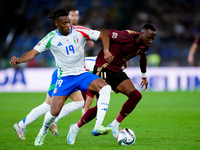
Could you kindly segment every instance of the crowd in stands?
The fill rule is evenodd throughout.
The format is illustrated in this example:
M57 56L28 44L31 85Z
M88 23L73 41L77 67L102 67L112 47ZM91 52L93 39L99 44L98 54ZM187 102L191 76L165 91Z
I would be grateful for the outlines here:
M191 45L195 37L200 31L200 1L196 0L168 0L164 1L156 0L139 0L141 1L133 0L128 1L118 0L50 0L52 1L44 0L32 0L28 2L23 18L26 22L23 23L24 27L23 30L16 35L13 41L10 49L9 58L14 55L18 57L22 55L23 53L32 49L42 37L43 37L51 30L55 29L55 25L46 19L49 13L59 8L76 9L80 11L80 19L79 24L94 29L110 29L112 28L120 30L128 29L138 31L140 31L141 26L145 23L151 23L157 28L157 36L148 53L148 55L155 54L160 57L159 61L156 66L188 66L187 61L187 57L190 45ZM27 67L55 67L53 56L50 52L45 52L37 56L36 59L27 63ZM101 47L101 42L95 42L95 48L89 49L86 45L86 56L96 56ZM129 66L138 66L138 61L136 58L129 62Z

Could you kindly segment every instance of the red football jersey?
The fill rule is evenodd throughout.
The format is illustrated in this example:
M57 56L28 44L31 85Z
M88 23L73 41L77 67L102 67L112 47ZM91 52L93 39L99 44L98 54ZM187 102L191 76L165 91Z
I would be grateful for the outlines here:
M110 39L110 51L114 57L113 61L109 64L105 65L107 69L111 70L115 72L119 71L123 65L125 65L127 61L136 56L139 54L146 54L150 46L146 47L142 45L137 45L135 39L139 36L140 32L134 32L130 33L126 30L120 31L111 29L109 35ZM104 60L103 47L99 52L97 56L96 62L96 66L98 67L102 66L106 63L107 63L105 59Z

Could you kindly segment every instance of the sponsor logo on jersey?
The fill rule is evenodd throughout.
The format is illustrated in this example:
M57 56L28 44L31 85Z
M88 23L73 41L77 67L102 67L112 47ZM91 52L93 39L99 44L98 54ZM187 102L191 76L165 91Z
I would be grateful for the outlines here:
M112 38L116 39L118 35L118 33L114 32L112 34Z
M79 36L73 36L74 43L78 43L79 42L78 37Z
M63 45L60 41L57 45L58 46L62 46Z

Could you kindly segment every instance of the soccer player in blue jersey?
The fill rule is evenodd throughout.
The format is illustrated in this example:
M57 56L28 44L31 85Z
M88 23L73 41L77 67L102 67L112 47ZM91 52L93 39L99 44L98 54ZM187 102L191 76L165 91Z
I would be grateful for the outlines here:
M25 133L24 133L26 126L34 121L49 111L50 111L50 107L52 94L57 80L58 79L57 75L58 69L56 69L53 73L52 75L51 82L49 89L46 96L45 102L31 110L29 114L22 120L17 123L15 123L13 127L15 130L20 140L25 140ZM76 91L70 95L70 99L74 102L70 102L64 105L59 115L56 119L54 123L53 122L49 129L55 136L58 136L57 125L58 120L59 120L73 112L83 107L84 103L84 101L81 92L77 90L78 91ZM96 58L90 57L89 57L85 59L85 67L88 71L92 71L95 63Z
M71 24L75 26L77 26L79 21L79 16L80 18L79 13L79 11L75 9L72 10L71 11L70 9L69 14L71 18ZM82 108L82 115L84 114L87 109L89 109L90 105L88 105L90 100L90 104L92 103L93 99L94 98L91 98L88 96L83 92L81 92L85 102L84 106ZM90 40L88 40L87 39L86 44L89 48L91 52L92 51L94 46L94 41ZM55 125L57 124L53 124L53 128L57 129L56 128L56 127ZM86 108L87 106L86 110L85 108L85 104L87 104ZM87 97L87 101L86 103L86 99ZM86 55L87 57L87 54ZM96 61L96 58L95 59Z
M84 92L91 96L95 94L99 94L97 105L98 106L97 113L97 117L95 126L92 132L93 135L97 135L106 134L110 132L111 128L102 126L102 123L106 113L108 106L110 98L111 87L102 79L94 74L88 73L84 67L84 48L86 39L98 40L102 40L104 46L105 60L111 63L113 57L109 51L109 38L107 35L96 30L92 30L81 26L71 26L70 22L70 18L68 12L63 9L58 9L50 14L48 18L51 21L55 22L57 29L51 32L46 36L31 50L27 52L19 58L15 56L12 57L10 63L12 65L16 65L25 62L29 61L35 57L40 53L46 50L50 49L55 58L56 65L58 69L58 79L52 95L51 103L51 107L50 111L45 117L43 125L35 140L35 145L42 145L45 137L47 134L49 127L59 114L64 103L69 96L77 89L79 89ZM80 128L76 124L71 126L68 135L67 140L69 144L74 144L75 140L75 136ZM87 110L84 116L89 115Z
M32 109L28 115L22 120L21 120L17 123L15 123L13 127L16 132L19 139L24 140L25 140L25 132L26 126L34 121L46 113L50 110L51 99L53 91L54 88L58 77L57 76L58 69L56 69L53 73L52 75L51 82L49 89L44 102L40 105ZM49 128L52 133L56 136L58 136L57 125L58 120L66 116L74 111L80 109L82 106L84 109L84 103L82 95L81 96L80 91L77 90L77 91L71 94L70 98L74 102L70 102L64 105L59 115ZM69 13L69 14L71 18L71 24L74 25L78 25L79 15L79 11L77 10L71 10ZM94 70L93 69L95 63L96 57L85 58L85 66L88 71ZM90 98L88 97L87 108L87 110L90 106L88 103L92 98ZM88 44L88 39L87 42L86 44ZM89 40L92 42L95 42L93 41Z

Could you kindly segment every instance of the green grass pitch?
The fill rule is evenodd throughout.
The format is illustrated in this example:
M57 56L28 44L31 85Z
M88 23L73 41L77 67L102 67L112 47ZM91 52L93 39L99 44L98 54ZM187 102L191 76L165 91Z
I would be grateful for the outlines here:
M19 140L13 128L13 124L24 118L31 110L33 108L43 103L47 93L0 93L0 150L28 150L30 149L39 150L43 149L48 150L53 150L57 149L61 150L72 149L78 150L82 149L91 150L124 150L128 149L135 150L200 150L200 92L196 91L192 92L177 92L142 92L143 98L132 113L121 123L120 128L130 128L136 133L136 142L131 146L119 146L111 134L95 137L92 136L91 132L95 123L95 119L81 128L76 139L75 145L67 145L66 138L70 125L77 122L81 116L81 110L76 111L58 122L59 137L55 137L49 131L43 146L34 146L34 141L43 123L44 116L41 117L33 123L28 125L25 132L26 140ZM112 93L110 103L103 125L108 125L118 114L127 97L121 94L116 94Z

